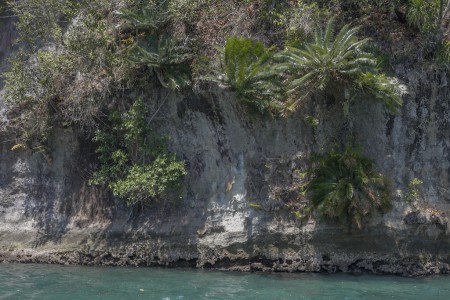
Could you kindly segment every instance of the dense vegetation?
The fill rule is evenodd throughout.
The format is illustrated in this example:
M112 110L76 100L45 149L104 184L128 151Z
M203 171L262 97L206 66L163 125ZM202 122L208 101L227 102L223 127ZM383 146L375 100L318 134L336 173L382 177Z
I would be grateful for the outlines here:
M398 62L400 58L387 52L378 41L391 38L381 33L372 39L364 35L373 24L389 27L382 22L393 19L403 31L416 35L417 41L426 40L425 46L409 47L407 55L427 67L447 67L450 60L449 26L450 0L358 0L304 0L292 1L258 0L232 1L210 0L18 0L8 2L9 10L17 16L18 50L10 60L10 70L5 74L6 98L10 106L9 127L17 132L17 145L25 145L30 149L42 149L51 137L54 127L73 127L96 144L99 165L91 180L92 184L102 184L110 189L115 196L125 199L129 204L142 203L166 197L168 192L178 189L185 173L184 164L168 151L163 138L155 134L156 130L149 127L148 116L150 104L129 95L144 94L157 89L168 89L167 93L181 93L197 80L218 80L234 89L238 101L259 115L286 116L317 95L335 98L343 108L343 116L351 118L350 108L355 101L378 100L384 103L389 112L398 113L406 88L390 73L389 64ZM312 195L312 206L324 216L351 220L361 227L363 217L374 209L387 207L386 186L380 183L383 177L375 173L373 164L359 152L342 144L333 150L325 149L308 185ZM314 122L322 115L311 117Z

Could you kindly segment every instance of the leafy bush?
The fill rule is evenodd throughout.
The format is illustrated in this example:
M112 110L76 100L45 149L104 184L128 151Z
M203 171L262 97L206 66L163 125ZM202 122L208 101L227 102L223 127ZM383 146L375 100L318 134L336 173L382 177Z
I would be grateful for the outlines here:
M383 175L376 173L373 169L373 162L361 154L359 150L348 146L341 153L335 149L324 155L316 157L316 165L312 172L312 178L306 186L307 191L312 193L312 206L320 215L328 219L335 220L348 224L350 228L354 223L361 229L364 221L372 212L380 211L385 212L391 207L389 198L390 192L390 185L387 179Z
M110 127L104 130L98 130L95 135L94 140L98 145L97 150L100 166L89 182L95 185L105 185L112 191L115 196L125 199L128 205L133 205L137 203L148 204L165 196L170 192L178 190L181 186L181 181L186 173L184 161L178 159L168 151L164 140L155 136L150 140L152 133L147 124L146 117L148 110L141 99L135 101L127 113L112 112L109 119Z
M150 199L157 199L166 193L170 190L175 190L180 188L180 180L185 174L184 162L177 160L174 155L164 154L157 156L153 162L145 166L133 165L129 167L126 173L126 177L111 184L111 189L116 196L126 199L129 205Z
M262 43L249 38L233 36L227 39L223 52L223 58L222 67L223 71L222 80L234 89L239 100L262 113L266 113L272 109L280 106L279 100L283 94L282 85L279 79L279 75L274 69L271 63L274 53L273 48L266 48Z

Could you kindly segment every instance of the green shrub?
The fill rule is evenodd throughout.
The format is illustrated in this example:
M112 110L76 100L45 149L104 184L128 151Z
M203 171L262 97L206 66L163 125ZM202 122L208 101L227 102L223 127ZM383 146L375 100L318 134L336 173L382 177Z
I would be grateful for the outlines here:
M327 153L316 158L316 165L312 171L312 178L306 186L306 190L312 194L312 205L319 215L328 219L339 221L348 224L350 228L354 223L361 229L366 218L372 213L379 211L385 212L391 207L390 202L390 185L387 179L382 175L375 172L373 166L373 162L369 159L361 154L359 149L347 146L343 152L334 149Z
M262 43L249 38L233 36L227 39L223 52L222 71L223 69L222 80L234 89L239 100L254 109L262 113L266 113L275 108L280 107L280 100L283 94L282 85L279 79L279 75L272 66L272 60L274 53L274 49L265 47Z
M137 203L149 204L168 195L168 193L179 190L183 178L186 173L184 161L178 159L172 154L168 150L164 140L154 135L148 126L146 118L148 110L141 99L135 101L129 110L125 113L114 112L109 115L109 127L96 132L94 139L98 146L96 150L100 164L99 168L92 176L90 183L96 185L102 185L108 187L116 197L125 199L128 205L133 205Z
M174 155L163 154L156 157L154 161L144 166L137 165L133 165L127 169L126 177L118 180L110 185L112 191L115 196L126 199L128 204L131 205L143 201L148 201L148 199L157 199L166 193L170 190L178 190L181 186L181 179L185 174L185 169L184 162L177 160Z
M52 51L38 50L33 57L33 62L31 62L27 53L19 51L10 62L9 70L4 73L5 81L5 100L11 105L12 109L9 118L18 137L22 142L41 143L47 140L50 130L58 116L59 109L58 105L60 100L58 90L55 84L59 82L64 73L73 68L73 65L66 55L56 53Z

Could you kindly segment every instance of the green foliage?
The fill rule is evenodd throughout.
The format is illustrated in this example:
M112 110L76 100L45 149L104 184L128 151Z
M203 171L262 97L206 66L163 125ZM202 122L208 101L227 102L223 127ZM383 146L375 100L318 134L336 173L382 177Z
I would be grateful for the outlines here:
M140 66L144 66L148 67L158 80L163 87L174 90L179 89L190 84L191 70L187 62L189 56L185 53L183 53L183 48L175 46L173 40L169 37L158 37L154 35L149 35L146 39L135 44L128 49L128 55L127 60L133 64Z
M112 192L117 196L126 199L128 204L132 204L149 199L156 199L164 194L170 189L172 190L180 188L180 180L185 174L184 162L176 159L174 155L159 155L152 163L145 166L133 165L126 171L126 177L111 184Z
M11 2L12 9L17 15L17 24L21 43L17 46L21 49L9 60L10 70L4 74L5 82L6 98L15 114L11 115L15 129L21 133L20 138L26 140L33 139L45 141L47 134L55 124L71 125L75 124L84 127L94 127L98 115L103 106L108 104L113 90L121 90L130 71L123 62L115 34L115 20L111 13L109 0L83 1L56 1L24 0ZM76 21L72 20L77 15Z
M278 74L272 66L273 48L267 48L260 42L243 37L238 37L234 36L227 39L225 47L223 51L223 60L222 64L223 74L223 81L234 89L239 100L262 113L266 113L271 110L280 106L279 100L283 94Z
M370 72L366 72L361 75L357 82L361 96L365 96L372 97L379 101L384 103L387 109L392 113L397 113L403 102L401 96L407 92L406 86L400 84L397 79L393 77L389 77L383 74L374 74Z
M167 1L158 2L156 1L149 1L144 7L133 9L122 9L115 13L123 19L131 23L135 30L135 36L131 36L132 45L127 48L127 61L136 66L146 66L163 87L174 90L179 89L190 84L191 74L191 69L187 62L189 58L186 48L178 43L170 35L159 33L166 24L170 18Z
M152 133L146 121L148 110L142 100L140 99L135 101L129 110L125 113L112 112L109 118L110 129L98 130L93 140L98 144L97 151L100 167L94 174L90 181L91 184L107 186L115 196L125 199L128 205L133 205L137 203L148 204L165 196L172 191L177 191L181 186L181 181L186 173L184 163L168 151L164 141L155 136L150 140Z
M324 19L326 20L330 18L330 11L326 8L319 7L318 3L314 1L310 1L298 0L296 5L288 10L290 15L287 19L285 31L285 45L291 47L300 47L305 41L309 41L314 35L314 29L320 25Z
M291 74L288 85L288 92L293 98L288 108L294 110L301 101L312 93L319 91L325 91L334 95L347 103L355 97L363 86L364 91L375 91L374 98L385 102L390 110L396 110L401 104L401 98L398 94L403 91L400 86L396 87L396 81L383 75L371 75L370 71L376 72L377 61L374 55L364 50L368 40L367 38L361 40L356 37L357 27L351 28L346 24L335 36L334 31L334 19L329 19L325 30L317 30L314 42L305 44L302 48L289 47L275 57L280 60L279 68ZM375 89L380 87L380 91Z
M405 197L405 200L409 202L412 202L418 200L421 194L421 189L423 182L423 181L417 178L413 178L409 183L408 187L408 191Z
M117 15L123 19L129 22L133 25L135 29L139 31L141 30L149 32L153 32L158 30L165 25L168 21L170 17L169 12L167 6L168 1L163 1L160 3L157 1L151 1L146 1L144 6L139 7L135 7L134 9L127 8L123 8L115 13Z
M60 42L62 37L62 24L69 21L74 15L77 9L77 1L71 0L17 0L13 1L8 1L8 5L12 12L17 16L18 20L16 24L19 33L20 41L27 43L28 46L35 47L41 46L47 42Z
M39 50L33 57L33 62L30 62L28 56L25 52L21 51L17 53L14 59L10 61L10 67L9 71L4 73L6 91L5 100L15 108L13 113L9 117L18 134L23 140L38 143L43 142L48 138L49 132L58 110L58 94L55 84L60 79L60 75L73 66L64 55L43 50Z
M83 1L66 0L62 1L22 0L10 2L11 8L18 18L17 25L22 43L18 46L22 49L10 59L10 70L4 74L5 82L6 98L15 113L10 116L13 126L20 134L20 139L44 142L53 125L76 126L83 128L94 128L101 111L111 105L110 101L112 96L128 88L138 85L136 78L142 78L142 71L149 70L163 86L174 89L179 88L189 83L190 70L186 62L188 56L179 53L183 50L171 39L156 33L156 27L164 25L168 20L165 14L160 12L164 9L163 4L155 5L156 1L149 1L143 6L135 1L120 2L107 0ZM130 25L137 31L129 32ZM142 16L133 11L142 12Z
M408 4L407 21L410 25L414 26L420 30L424 32L428 32L433 30L439 28L441 24L441 19L445 9L444 5L447 0L443 1L439 0L410 0Z
M312 194L312 205L317 212L322 216L328 219L339 221L350 225L355 224L362 229L364 220L372 213L379 210L386 211L390 208L390 186L388 181L383 175L376 173L373 169L373 162L361 154L359 150L348 146L341 153L335 149L324 155L317 157L317 162L315 167L312 171L312 178L305 188Z
M314 43L307 44L301 49L291 47L278 54L277 58L285 62L282 66L293 74L288 86L291 94L301 94L305 95L317 89L322 90L330 88L330 84L337 82L342 83L353 82L355 77L363 72L364 68L375 66L376 62L372 55L363 51L363 46L367 43L368 39L358 40L355 35L359 28L351 28L347 25L342 28L334 39L334 20L331 18L326 27L325 31L317 30ZM293 103L295 106L302 97Z

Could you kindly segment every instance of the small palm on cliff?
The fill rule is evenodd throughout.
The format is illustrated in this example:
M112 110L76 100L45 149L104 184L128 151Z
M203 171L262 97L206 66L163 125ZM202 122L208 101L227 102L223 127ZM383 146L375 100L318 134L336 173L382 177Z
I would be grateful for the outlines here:
M373 169L373 162L361 154L359 150L348 146L343 153L336 150L319 157L317 165L312 172L313 177L306 187L312 194L312 205L318 212L322 216L328 219L340 221L349 225L349 229L354 223L361 229L363 225L364 218L368 215L378 210L385 211L390 208L389 193L389 185L385 177L377 173Z

